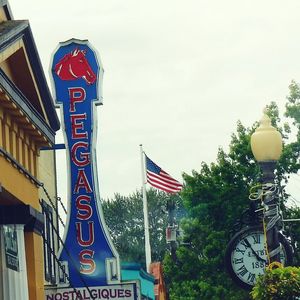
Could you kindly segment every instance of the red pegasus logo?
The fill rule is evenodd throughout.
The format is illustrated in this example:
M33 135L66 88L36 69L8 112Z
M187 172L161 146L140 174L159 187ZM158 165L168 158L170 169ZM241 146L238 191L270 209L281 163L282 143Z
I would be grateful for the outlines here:
M61 80L74 80L79 78L83 78L88 85L93 84L96 80L96 76L89 64L85 56L86 52L85 50L76 49L70 53L66 54L55 66L54 70Z

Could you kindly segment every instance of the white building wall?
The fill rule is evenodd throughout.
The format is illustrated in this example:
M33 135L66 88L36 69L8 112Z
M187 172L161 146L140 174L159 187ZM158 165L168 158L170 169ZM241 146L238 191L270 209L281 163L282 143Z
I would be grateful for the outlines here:
M18 225L0 225L0 300L29 300L28 292L27 273L25 252L24 231L24 225L16 224ZM16 229L17 235L17 243L19 266L19 270L17 271L7 268L6 257L6 252L4 238L4 234L5 226L10 226Z

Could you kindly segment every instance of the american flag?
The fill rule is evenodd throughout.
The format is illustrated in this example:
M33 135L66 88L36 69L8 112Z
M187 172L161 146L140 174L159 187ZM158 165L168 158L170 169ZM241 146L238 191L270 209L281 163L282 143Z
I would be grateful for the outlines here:
M155 187L168 193L175 193L180 192L183 186L182 184L173 178L167 173L163 170L150 159L145 155L146 161L146 168L147 182L154 187Z

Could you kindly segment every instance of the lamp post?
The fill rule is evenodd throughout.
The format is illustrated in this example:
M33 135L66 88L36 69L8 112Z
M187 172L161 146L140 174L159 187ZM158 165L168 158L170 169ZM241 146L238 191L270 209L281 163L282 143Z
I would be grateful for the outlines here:
M262 193L263 191L264 217L267 234L267 242L269 262L273 262L275 261L280 262L280 258L279 254L280 250L280 246L278 238L278 221L280 220L278 199L276 191L274 188L274 181L275 177L274 172L277 162L282 152L282 139L281 134L271 125L271 121L264 111L264 114L260 121L260 125L251 136L251 147L254 157L258 162L263 174L262 180L263 186Z

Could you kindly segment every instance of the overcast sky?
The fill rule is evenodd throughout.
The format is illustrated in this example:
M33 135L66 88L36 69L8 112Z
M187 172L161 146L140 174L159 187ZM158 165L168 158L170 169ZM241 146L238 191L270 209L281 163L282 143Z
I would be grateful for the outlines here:
M46 1L28 0L9 0L14 19L28 19L30 23L47 78L50 58L58 43L72 38L87 39L98 50L105 70L103 85L104 105L98 109L99 124L97 150L100 191L102 197L113 197L114 193L129 194L141 187L141 168L139 146L141 142L147 155L175 178L182 182L182 172L191 173L192 169L199 170L202 161L214 162L219 146L227 148L232 134L235 130L237 121L241 120L248 127L261 117L264 106L274 99L282 109L291 79L299 81L300 75L300 1L229 0L225 1L180 0L59 0ZM59 172L60 186L64 186L66 174ZM60 153L59 161L66 154Z

